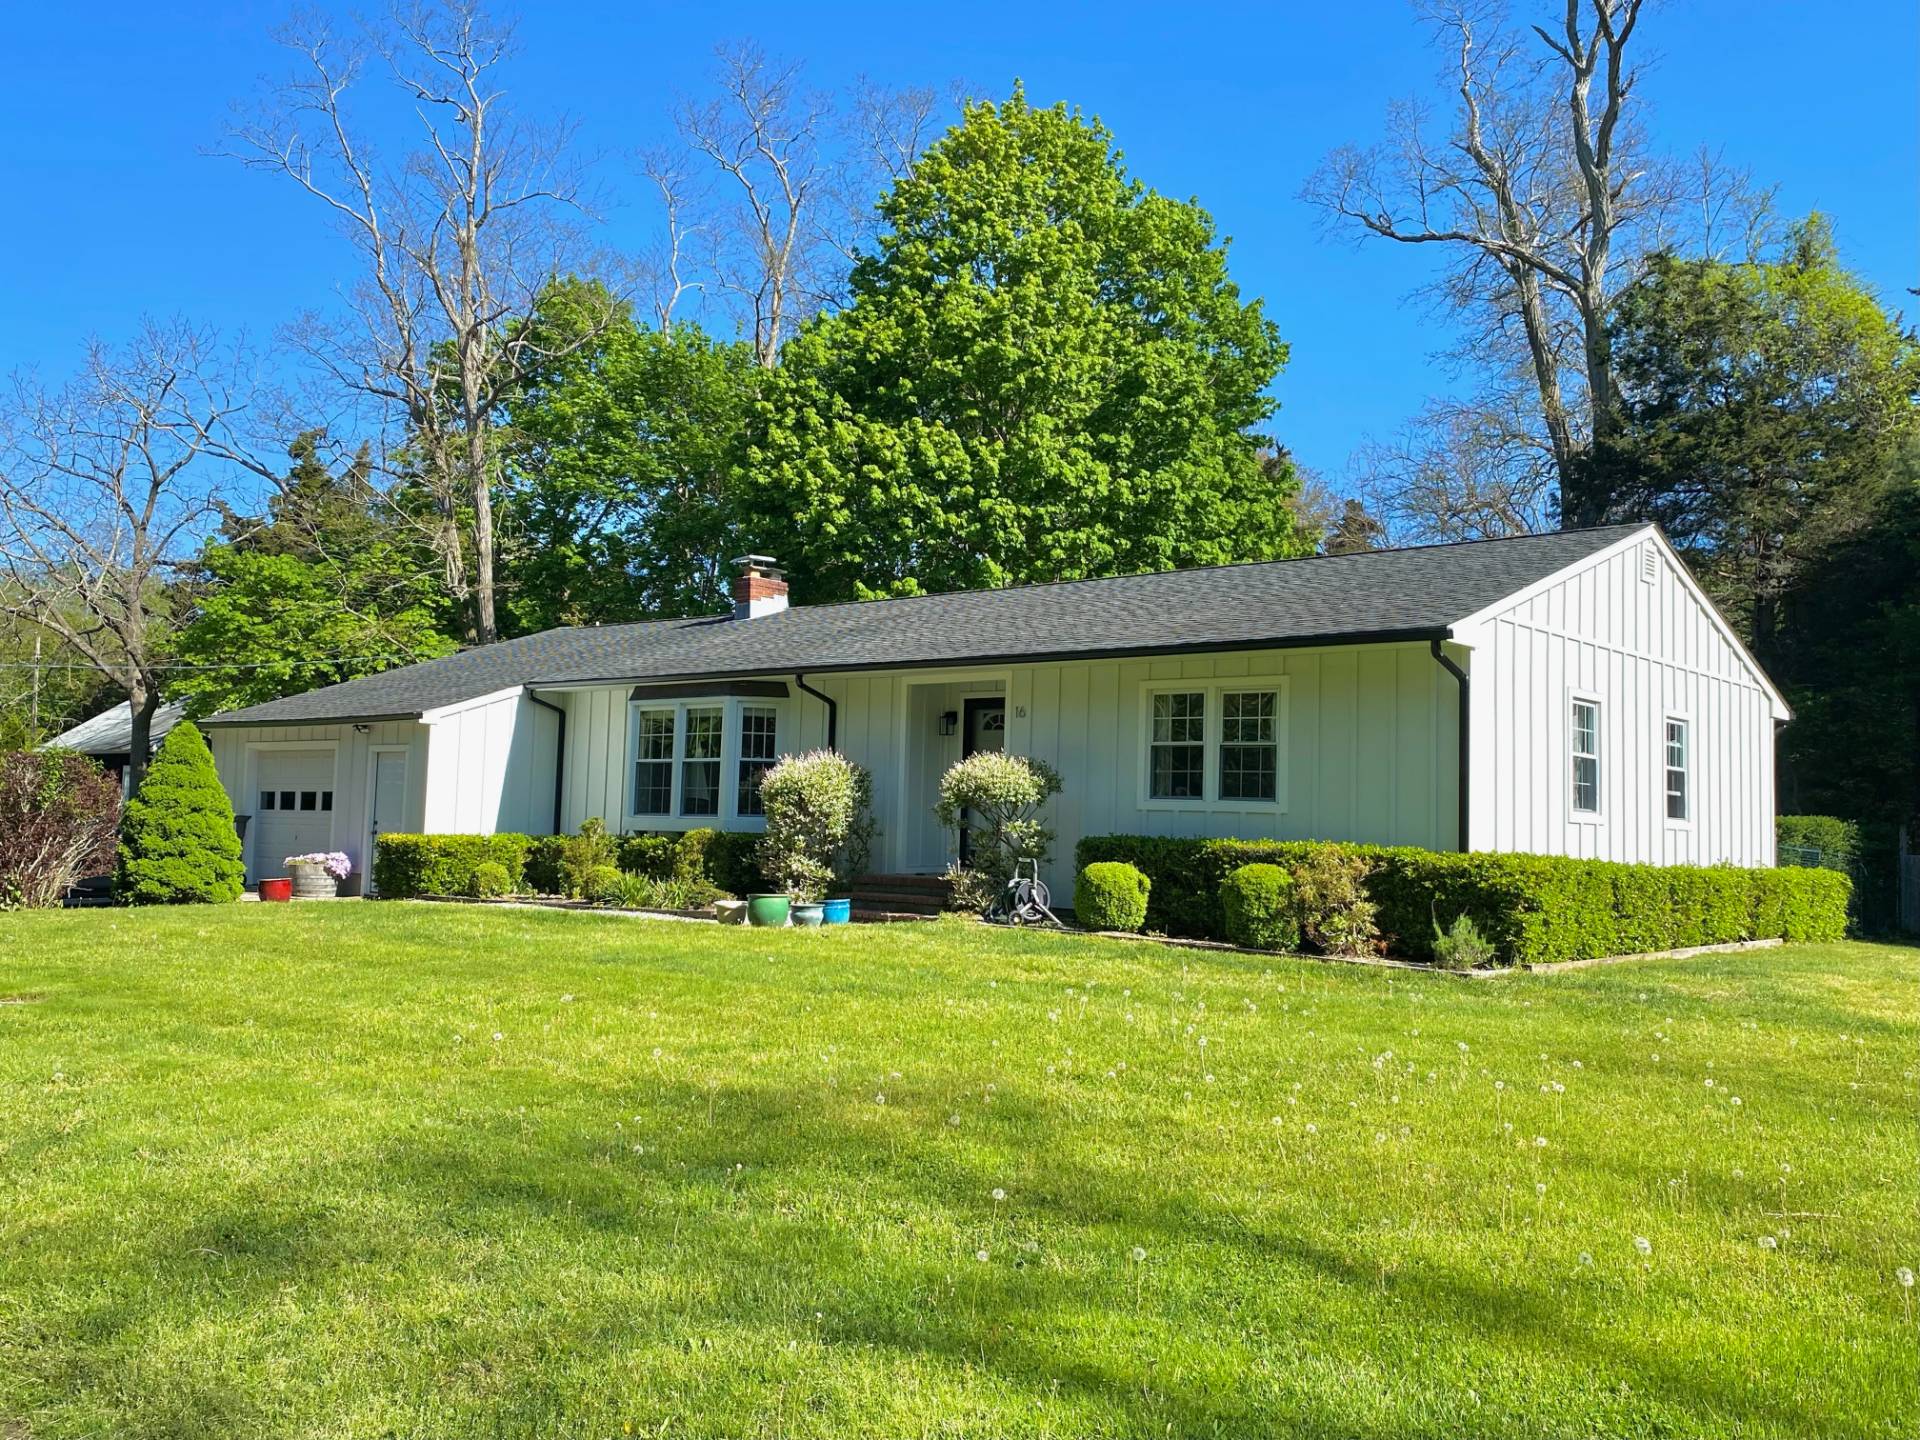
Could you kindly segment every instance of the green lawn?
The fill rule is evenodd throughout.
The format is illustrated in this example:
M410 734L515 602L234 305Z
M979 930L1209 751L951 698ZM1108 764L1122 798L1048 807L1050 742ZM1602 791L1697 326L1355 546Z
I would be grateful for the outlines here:
M1920 951L1858 944L1475 981L949 925L769 933L521 910L351 904L0 916L0 1438L84 1436L1399 1436L1910 1436L1916 1421L1920 1294L1896 1278L1919 1263L1916 1092Z

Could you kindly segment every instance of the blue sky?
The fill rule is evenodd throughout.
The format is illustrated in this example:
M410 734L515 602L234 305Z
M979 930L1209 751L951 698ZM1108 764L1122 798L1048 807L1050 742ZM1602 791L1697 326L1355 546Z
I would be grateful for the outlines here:
M888 85L966 80L983 93L1002 93L1018 75L1036 103L1065 99L1101 116L1115 132L1134 174L1165 193L1197 196L1233 238L1232 271L1244 291L1262 296L1292 350L1273 430L1309 464L1337 478L1361 439L1385 434L1454 380L1431 357L1447 341L1410 295L1434 261L1409 247L1327 240L1296 192L1330 147L1376 136L1388 98L1431 90L1438 59L1400 0L1351 0L1346 5L974 4L964 7L795 4L671 5L575 2L524 6L516 87L523 108L575 116L584 146L612 154L667 139L674 96L699 89L715 43L750 36L771 52L806 58L813 83L832 88L863 72ZM140 314L181 315L263 340L300 309L324 304L345 268L337 240L289 187L199 152L218 140L229 104L282 64L267 37L286 5L178 0L168 3L10 6L8 84L0 89L0 191L9 201L0 239L0 372L28 365L55 379L71 367L86 336L124 336ZM1916 282L1919 10L1911 1L1665 0L1644 23L1657 62L1646 83L1659 141L1683 153L1706 141L1779 188L1782 211L1831 213L1846 260L1897 305ZM638 208L614 211L608 239L636 247L646 237ZM617 162L605 178L637 196Z

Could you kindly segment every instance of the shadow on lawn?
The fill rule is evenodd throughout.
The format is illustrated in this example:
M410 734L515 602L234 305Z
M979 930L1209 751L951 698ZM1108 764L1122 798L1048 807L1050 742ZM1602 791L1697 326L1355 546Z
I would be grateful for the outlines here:
M1156 1355L1192 1338L1175 1328L1182 1308L1217 1302L1215 1351L1237 1344L1254 1363L1277 1350L1253 1339L1266 1317L1232 1318L1249 1300L1249 1276L1306 1279L1304 1311L1269 1317L1288 1336L1405 1325L1375 1268L1298 1234L1258 1229L1200 1189L1153 1194L1125 1164L1092 1165L1053 1152L1021 1161L1045 1176L1019 1195L1021 1223L1039 1234L1070 1236L1061 1250L1083 1264L1091 1230L1107 1230L1162 1256L1209 1248L1225 1284L1190 1286L1162 1311L1157 1284L1143 1312L1132 1306L1122 1249L1104 1275L1000 1264L974 1272L966 1254L928 1253L992 1221L993 1160L948 1149L936 1118L902 1136L896 1115L869 1128L825 1109L818 1090L660 1083L643 1103L677 1123L663 1150L637 1157L582 1141L576 1124L565 1139L508 1146L509 1134L391 1135L331 1179L359 1196L353 1215L387 1217L378 1229L326 1202L286 1207L284 1190L234 1198L169 1234L154 1257L154 1278L236 1310L255 1311L285 1283L326 1284L331 1273L482 1239L490 1255L464 1265L524 1280L522 1247L556 1246L553 1273L600 1265L607 1293L571 1295L544 1349L659 1343L804 1319L825 1342L940 1359L955 1375L975 1365L1030 1395L1058 1394L1147 1434L1244 1434L1281 1425L1297 1432L1359 1436L1389 1432L1354 1417L1361 1404L1327 1400L1256 1363L1237 1381L1230 1365L1160 1367ZM1781 1388L1762 1395L1713 1378L1682 1354L1607 1340L1572 1326L1557 1299L1429 1267L1397 1272L1391 1294L1416 1299L1434 1352L1449 1328L1550 1362L1602 1395L1601 1382L1631 1380L1636 1401L1680 1407L1703 1430L1732 1430L1759 1418L1808 1434L1818 1423ZM940 1243L873 1255L858 1236L828 1232L793 1197L832 1196L859 1184L867 1234L886 1222L940 1229ZM985 1123L1007 1135L1007 1154L1057 1129L1056 1107L1007 1097ZM685 1270L688 1301L634 1303L606 1258L617 1242L619 1263L652 1275ZM1101 1355L1073 1340L1092 1326L1101 1337ZM1417 1393L1422 1376L1387 1376L1397 1389ZM806 1296L829 1297L817 1328ZM1120 1342L1136 1361L1103 1364ZM723 1390L738 1380L715 1376L697 1382ZM547 1296L519 1297L537 1317ZM416 1233L393 1233L410 1216Z

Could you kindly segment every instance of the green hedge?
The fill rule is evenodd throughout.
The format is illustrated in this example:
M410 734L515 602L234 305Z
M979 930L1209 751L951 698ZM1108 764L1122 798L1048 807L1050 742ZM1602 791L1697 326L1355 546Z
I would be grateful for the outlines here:
M1834 940L1844 935L1850 882L1832 870L1633 865L1536 855L1439 852L1411 848L1351 846L1373 866L1365 884L1392 954L1415 959L1431 958L1434 924L1447 928L1464 912L1496 947L1503 964L1537 964L1759 938ZM1175 935L1226 939L1221 894L1226 875L1243 864L1268 863L1292 870L1317 843L1108 835L1084 838L1075 852L1078 866L1111 860L1133 863L1151 879L1147 928Z
M477 867L491 862L505 871L511 891L524 888L530 840L526 835L507 833L488 835L431 835L390 833L379 836L373 867L374 884L382 898L398 899L426 895L470 895Z

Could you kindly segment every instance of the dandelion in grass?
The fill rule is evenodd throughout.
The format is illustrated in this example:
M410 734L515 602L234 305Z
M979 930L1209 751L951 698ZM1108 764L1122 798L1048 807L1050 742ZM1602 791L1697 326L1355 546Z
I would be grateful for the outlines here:
M1578 1262L1582 1267L1592 1267L1594 1263L1594 1259L1590 1252L1583 1251L1579 1253Z
M987 1249L983 1248L975 1251L975 1257L978 1262L983 1263L989 1262L990 1254Z
M1758 1242L1761 1249L1769 1251L1778 1250L1778 1239L1772 1235L1761 1235Z
M1915 1286L1915 1273L1910 1267L1902 1266L1897 1268L1895 1273L1897 1282L1903 1289L1910 1290Z
M1636 1250L1642 1257L1650 1257L1653 1248L1650 1240L1643 1236L1635 1236L1632 1241Z
M949 1126L953 1128L958 1128L961 1123L961 1117L957 1114L951 1114L948 1119Z
M504 1036L503 1032L495 1031L497 1032L493 1032L492 1038L495 1042L499 1042L503 1040Z
M888 1102L884 1093L876 1093L875 1098L876 1105L883 1106Z
M1533 1143L1536 1149L1543 1149L1547 1147L1548 1143L1547 1138L1543 1136L1535 1136Z
M996 1187L991 1192L992 1198L996 1203L1003 1202L1006 1198L1006 1192L1004 1188Z

